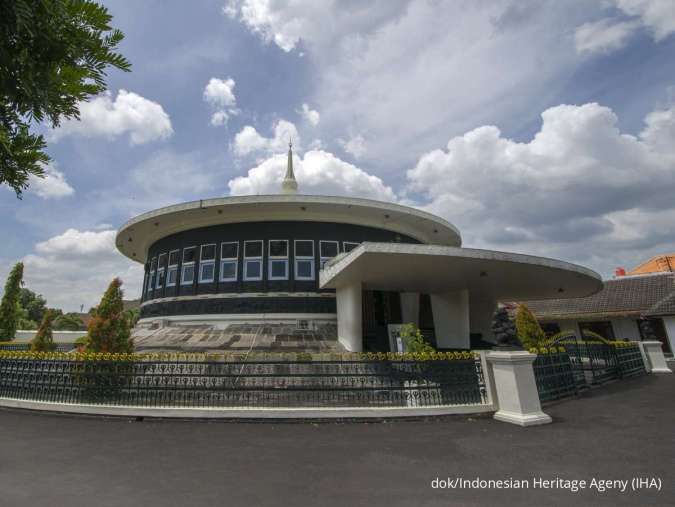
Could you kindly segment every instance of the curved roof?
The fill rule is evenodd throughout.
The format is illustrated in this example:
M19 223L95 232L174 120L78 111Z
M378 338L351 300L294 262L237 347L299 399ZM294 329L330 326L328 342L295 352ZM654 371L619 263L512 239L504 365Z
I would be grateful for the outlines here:
M502 300L517 300L537 298L581 297L590 295L603 288L600 274L581 266L553 259L507 252L433 245L421 245L365 242L353 250L330 261L320 273L320 287L325 288L338 288L359 283L364 289L420 292L425 293L440 293L463 289L487 299Z
M448 222L432 214L410 207L368 199L332 196L296 195L260 195L217 198L172 205L145 213L131 219L120 228L116 237L116 246L126 257L145 263L149 247L159 239L182 231L222 224L265 221L308 221L345 223L379 228L407 235L423 243L451 246L461 246L461 237L457 228Z

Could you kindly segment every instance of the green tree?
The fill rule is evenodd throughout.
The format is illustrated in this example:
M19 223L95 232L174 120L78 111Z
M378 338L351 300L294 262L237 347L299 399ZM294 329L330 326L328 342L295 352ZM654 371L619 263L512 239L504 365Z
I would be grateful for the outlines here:
M18 310L18 315L17 330L37 330L39 326L37 322L32 320L28 317L28 313L25 308L23 308L19 303Z
M111 67L129 72L131 64L120 54L115 52L124 36L122 32L110 26L111 17L106 7L89 0L14 0L0 2L0 183L10 186L19 198L28 186L30 175L44 176L43 165L51 159L44 151L46 144L43 136L31 132L31 127L46 120L55 128L63 119L79 118L79 103L106 90L107 69Z
M19 319L21 315L21 310L19 302L19 297L23 275L23 270L24 266L22 262L18 262L14 266L9 274L6 282L2 299L0 303L0 341L9 340L14 340Z
M37 294L26 287L20 289L19 300L20 305L26 312L26 318L32 321L40 323L42 320L46 310L46 300L41 294Z
M413 353L428 353L436 351L425 339L420 329L414 323L407 323L402 326L400 330L400 335L405 345L405 351Z
M524 304L519 304L516 313L516 317L515 321L518 338L526 350L545 345L545 334L534 315L532 313Z
M78 331L87 329L84 323L78 314L71 312L57 316L54 322L54 329L57 330Z
M133 351L133 342L130 337L130 325L124 314L123 303L123 293L121 289L122 281L116 277L110 284L103 296L95 314L89 324L88 331L89 340L88 345L89 350L96 352L125 353Z
M129 324L130 328L133 328L136 324L140 317L140 309L138 308L132 308L124 311L124 315L127 320Z
M52 325L57 313L52 310L47 310L45 313L42 321L36 335L31 342L31 351L42 352L47 352L55 350L56 346L53 341Z

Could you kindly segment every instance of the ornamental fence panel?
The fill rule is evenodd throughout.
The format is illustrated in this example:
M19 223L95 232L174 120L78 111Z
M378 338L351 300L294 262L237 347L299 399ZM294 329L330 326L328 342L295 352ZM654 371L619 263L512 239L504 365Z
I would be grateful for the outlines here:
M637 342L627 342L616 346L615 349L617 356L618 362L622 377L632 377L647 374L643 356L639 346Z
M541 403L563 398L577 394L578 390L578 385L569 355L565 352L538 354L533 364L534 374Z
M267 362L191 361L155 361L151 360L103 361L6 357L0 359L0 397L47 402L154 407L287 408L364 407L424 407L450 405L487 404L487 392L480 357L463 359L416 361L412 360L312 361Z
M30 343L21 342L23 343L0 343L0 351L30 351L31 347ZM76 347L74 343L56 343L55 346L54 352L69 352L75 349Z

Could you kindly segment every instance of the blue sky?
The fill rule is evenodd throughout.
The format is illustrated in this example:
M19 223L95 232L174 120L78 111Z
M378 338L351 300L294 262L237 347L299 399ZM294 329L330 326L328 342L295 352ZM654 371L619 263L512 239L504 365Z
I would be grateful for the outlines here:
M21 201L8 189L0 189L1 232L0 277L20 258L26 263L26 286L45 295L51 305L73 310L94 305L112 276L122 276L129 298L138 296L142 269L114 251L114 231L134 214L180 201L235 194L276 192L284 168L286 141L292 135L296 145L296 165L301 192L361 196L400 202L433 211L460 227L465 246L500 249L549 256L583 264L609 277L616 266L630 267L654 254L675 250L675 63L675 2L664 0L549 1L541 0L438 1L374 0L369 1L251 0L105 2L126 36L120 50L133 63L132 73L110 72L108 94L83 105L81 122L67 122L57 131L44 127L53 161L47 179L37 182Z

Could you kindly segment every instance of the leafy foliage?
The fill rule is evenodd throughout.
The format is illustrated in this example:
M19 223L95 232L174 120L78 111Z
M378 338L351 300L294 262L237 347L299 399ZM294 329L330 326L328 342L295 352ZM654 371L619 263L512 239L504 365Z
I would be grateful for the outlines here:
M529 309L524 304L520 304L516 312L516 327L518 338L526 350L534 348L543 347L545 344L545 334L535 317Z
M125 71L130 70L130 64L121 54L114 52L125 35L110 26L111 17L106 7L89 0L15 0L0 2L0 184L6 184L13 189L19 198L28 186L30 175L44 176L43 165L51 159L44 151L46 144L43 136L30 132L31 125L48 120L55 128L65 118L79 118L79 103L106 90L106 68L112 67Z
M126 310L125 309L124 315L128 322L130 328L133 328L136 324L140 317L140 309L138 308L134 308Z
M24 266L22 262L18 262L14 266L9 274L5 285L3 297L0 303L0 340L13 340L15 335L21 314L21 308L19 302L19 298L23 274L23 270Z
M93 352L116 353L131 353L133 349L133 342L130 337L130 328L128 320L124 315L123 302L123 293L121 289L122 281L116 277L110 284L103 296L91 321L88 328L88 350Z
M430 353L436 351L425 339L420 329L414 323L408 323L403 325L400 331L400 335L405 345L405 351L413 354L420 353Z
M75 331L86 330L84 323L80 317L77 313L68 313L57 316L54 322L54 329L59 330Z
M20 305L26 312L26 318L37 323L41 323L47 308L45 303L47 303L45 299L41 294L37 294L26 287L20 289L19 300Z
M53 351L57 348L53 341L52 326L54 320L57 314L52 310L47 310L44 315L43 319L36 335L31 342L31 351L36 352L48 352Z

